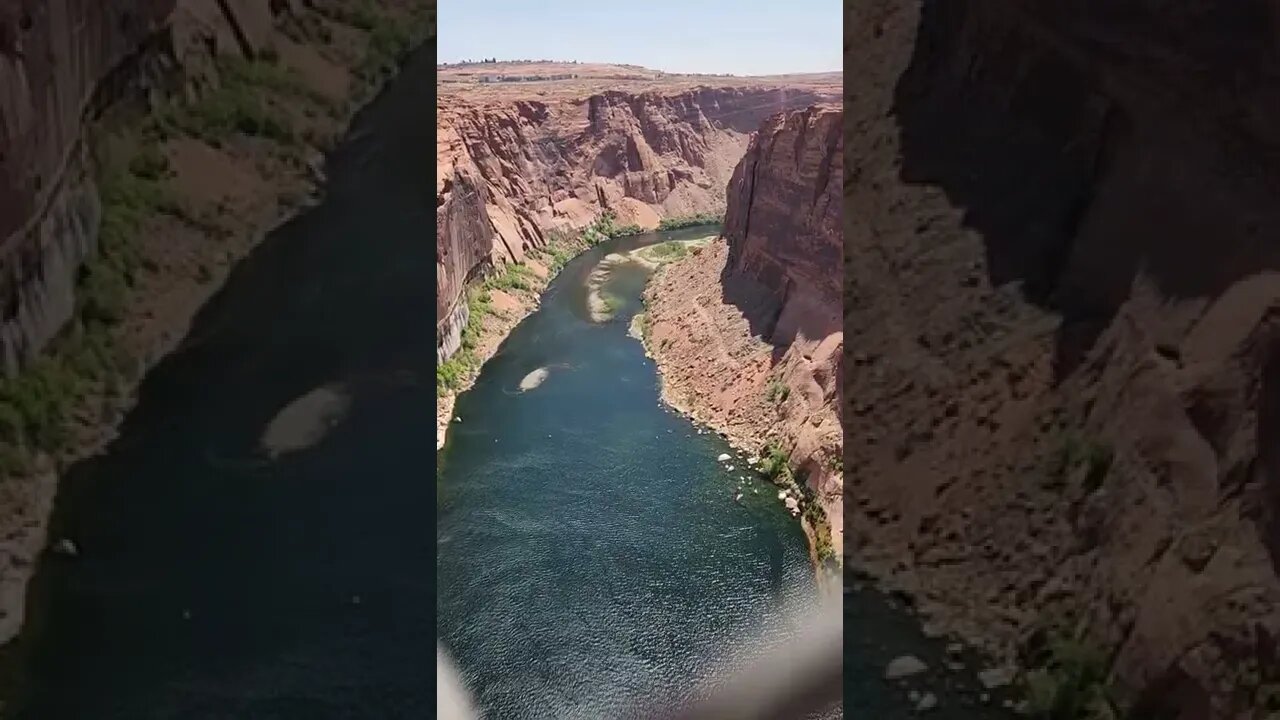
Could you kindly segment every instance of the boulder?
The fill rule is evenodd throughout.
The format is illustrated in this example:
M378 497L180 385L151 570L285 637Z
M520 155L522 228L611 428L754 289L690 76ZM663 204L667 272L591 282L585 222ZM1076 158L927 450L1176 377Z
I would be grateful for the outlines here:
M1007 668L993 668L980 671L977 676L979 681L985 689L991 690L1007 686L1012 682L1017 669L1005 667Z
M885 680L898 680L913 676L927 671L928 666L918 658L912 655L902 655L892 660L886 667L884 674Z

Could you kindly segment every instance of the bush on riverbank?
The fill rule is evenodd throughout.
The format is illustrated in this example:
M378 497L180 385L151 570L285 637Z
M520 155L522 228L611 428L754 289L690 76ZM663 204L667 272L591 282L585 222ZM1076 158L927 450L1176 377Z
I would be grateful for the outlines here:
M447 361L437 364L437 395L441 396L459 390L479 367L481 361L476 351L480 341L480 332L484 318L493 313L489 288L483 285L470 287L467 291L468 319L462 329L459 349Z
M111 330L123 317L142 258L136 239L149 219L164 213L174 214L179 211L167 187L169 172L163 153L139 139L127 136L107 137L97 150L101 209L97 255L84 263L75 284L76 308L74 318L43 355L14 376L0 380L0 472L7 475L29 471L33 453L56 453L64 448L70 436L71 414L90 394L107 389L111 395L120 384L120 376L129 371L132 361L114 342Z
M797 478L791 468L788 453L775 441L770 441L765 447L760 467L761 472L774 483L796 494L801 505L803 517L811 529L814 537L814 547L819 562L826 564L837 560L831 540L830 524L815 492L803 478Z
M699 213L685 216L664 218L659 222L658 230L665 231L705 225L723 224L723 213Z
M779 404L785 401L789 395L790 388L778 378L771 378L766 389L766 398L770 403Z
M1085 491L1090 493L1099 489L1114 460L1114 450L1109 444L1096 438L1088 438L1075 433L1066 433L1059 440L1058 447L1051 458L1051 463L1048 480L1051 487L1060 490L1064 488L1071 474L1078 468L1084 468L1083 483Z
M831 533L829 521L819 502L815 492L810 489L807 483L798 483L802 498L803 516L808 523L813 533L814 538L815 552L820 563L830 563L837 559L831 540Z
M1024 685L1028 714L1041 720L1114 720L1120 716L1110 696L1106 658L1104 654L1081 640L1057 632L1050 634L1034 660L1039 667L1025 674Z
M649 252L655 260L664 261L673 261L681 259L688 255L690 251L685 242L679 241L669 241L649 247Z
M318 12L332 21L346 25L368 33L367 45L362 60L357 64L355 74L369 86L374 85L395 72L403 63L413 49L428 37L433 19L429 8L421 6L410 7L408 17L393 17L372 0L324 5L317 7Z
M498 274L485 280L483 286L488 289L496 289L506 291L529 291L534 289L535 279L532 270L527 266L521 263L511 263L504 265Z
M271 61L226 57L218 61L219 85L193 102L177 101L166 106L156 113L152 125L160 139L185 135L199 138L215 146L224 142L234 134L265 138L288 146L299 142L299 133L286 108L287 104L302 103L336 114L337 107L321 94L310 91L294 71Z
M789 463L789 458L787 454L776 441L771 441L766 446L761 463L761 472L773 482L780 485L794 485L794 478Z

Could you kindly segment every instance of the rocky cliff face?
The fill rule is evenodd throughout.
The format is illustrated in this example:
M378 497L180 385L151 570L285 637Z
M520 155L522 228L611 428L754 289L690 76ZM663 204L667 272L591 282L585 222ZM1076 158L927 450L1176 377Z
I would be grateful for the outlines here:
M1181 718L1261 717L1280 703L1276 637L1280 629L1280 466L1274 461L1278 278L1277 143L1276 10L1265 2L1168 4L1139 0L1090 5L973 0L940 3L876 0L850 6L845 68L849 138L846 164L847 436L849 560L915 597L928 618L1000 652L1035 651L1047 628L1056 627L1099 649L1123 707Z
M88 177L87 156L81 140L84 118L102 82L146 41L172 13L176 3L135 0L110 5L84 0L53 0L48 3L26 3L10 0L0 4L0 238L0 354L9 373L46 343L74 311L73 282L79 263L95 249L99 212L95 189Z
M770 292L777 301L779 316L764 330L767 340L786 346L801 332L809 337L825 337L841 331L841 202L839 190L843 145L840 109L821 105L801 112L776 115L763 124L732 176L723 234L729 245L729 272L751 279Z
M796 479L807 488L806 499L824 510L819 545L839 555L843 542L842 452L838 394L843 334L841 324L841 223L842 113L838 107L821 105L769 117L756 133L730 181L723 239L657 275L646 294L650 349L660 365L667 399L754 451L771 442L790 457Z
M250 56L276 42L275 23L283 16L304 10L297 0L128 0L106 3L89 0L52 0L38 3L3 0L0 4L0 239L0 351L7 374L35 356L70 319L75 309L74 286L77 269L96 249L100 211L86 139L86 124L120 100L160 90L164 79L172 80L175 61L191 81L206 73L214 56L229 53Z
M455 350L466 310L459 301L465 282L487 262L520 261L528 249L544 246L546 231L583 227L604 211L614 215L618 224L654 228L661 218L721 211L725 203L724 188L753 131L762 119L781 110L810 104L823 95L807 88L753 86L600 92L583 97L553 96L546 99L490 99L442 95L438 115L437 200L437 323L438 357L445 359Z

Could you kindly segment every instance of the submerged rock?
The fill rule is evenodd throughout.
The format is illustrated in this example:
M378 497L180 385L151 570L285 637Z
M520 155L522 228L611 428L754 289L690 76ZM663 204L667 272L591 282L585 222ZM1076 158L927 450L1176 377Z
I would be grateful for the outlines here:
M534 370L526 375L519 383L519 388L522 393L536 388L542 384L549 375L549 370L544 367Z
M987 690L991 690L1003 687L1009 685L1016 674L1016 670L1012 668L993 668L980 671L977 675L979 681Z
M717 457L717 461L721 462L725 462L731 459L730 455L726 453L722 453Z
M283 454L311 447L320 441L341 421L350 405L350 397L340 386L324 386L305 394L284 407L267 426L260 439L261 448L273 459Z
M918 658L912 655L903 655L892 660L886 667L884 675L886 680L897 680L913 676L926 671L928 667L925 663Z
M927 711L935 708L938 704L938 698L933 692L927 692L922 696L920 697L916 707L918 711Z
M76 557L80 554L78 548L72 540L64 538L56 543L53 547L53 551L57 554L69 557Z

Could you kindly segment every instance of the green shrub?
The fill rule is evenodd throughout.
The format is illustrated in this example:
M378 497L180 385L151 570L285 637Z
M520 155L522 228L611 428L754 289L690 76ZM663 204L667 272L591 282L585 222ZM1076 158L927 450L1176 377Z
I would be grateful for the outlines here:
M249 60L243 58L225 57L218 61L219 85L193 102L171 105L157 112L152 124L158 135L164 137L175 134L188 134L216 144L237 133L269 139L282 144L293 144L299 141L299 135L283 106L303 104L323 107L331 112L335 110L335 104L323 95L308 88L299 76L287 67L263 59Z
M179 210L167 190L168 165L161 148L126 137L107 138L97 149L99 171L97 182L102 207L98 253L79 269L76 290L76 317L43 355L12 377L0 379L0 473L11 474L29 471L31 452L58 452L70 437L71 413L96 389L120 384L118 375L129 359L113 344L110 328L122 318L130 295L133 273L143 264L137 239L148 219L162 213L175 213Z
M803 506L803 516L813 532L814 537L815 549L819 562L828 563L836 559L836 555L831 540L830 525L825 513L813 495L806 491Z
M146 143L137 149L136 153L128 164L128 173L134 177L146 181L159 181L166 178L169 173L168 159L159 146L152 143Z
M1108 693L1106 658L1102 653L1079 640L1060 634L1052 634L1047 643L1041 665L1026 674L1023 684L1029 715L1040 720L1112 720L1118 716Z
M624 237L642 234L647 231L643 228L634 224L628 224L630 225L621 226L614 228L611 237Z
M1093 492L1100 488L1114 460L1114 448L1103 441L1093 438L1084 438L1074 433L1069 433L1062 437L1050 464L1050 484L1054 487L1064 487L1069 474L1077 468L1085 468L1083 482L1086 492Z
M455 355L445 362L437 365L436 371L437 375L437 395L443 395L460 388L476 364L476 360L469 350L461 349Z
M679 241L669 241L652 246L650 251L655 258L661 260L677 260L682 258L689 254L688 246L684 243Z
M318 9L322 14L335 21L366 31L372 30L381 19L381 16L372 0L365 0L349 5L342 4L334 5L321 5Z
M446 362L437 365L437 395L441 396L460 389L465 382L480 365L480 360L476 352L479 342L483 318L493 312L489 290L483 286L473 286L467 290L468 319L461 332L461 348Z
M658 229L662 231L679 229L705 225L721 224L723 221L723 215L719 213L700 213L684 216L664 218L660 221Z
M777 378L772 378L769 382L766 391L766 397L768 401L775 404L779 404L785 401L789 397L790 388Z
M521 263L511 263L503 266L498 274L486 280L482 286L488 289L495 289L507 291L514 290L529 291L534 289L535 277L532 271L528 266Z
M81 318L91 322L116 323L122 318L129 293L129 286L123 273L111 267L102 258L88 261L81 269L77 295Z
M374 80L393 72L404 62L416 43L414 29L409 25L389 19L376 19L371 27L365 56L357 73L367 80Z
M779 484L788 484L793 482L793 475L789 463L789 459L787 454L776 441L771 441L765 448L761 464L761 472L772 481Z

